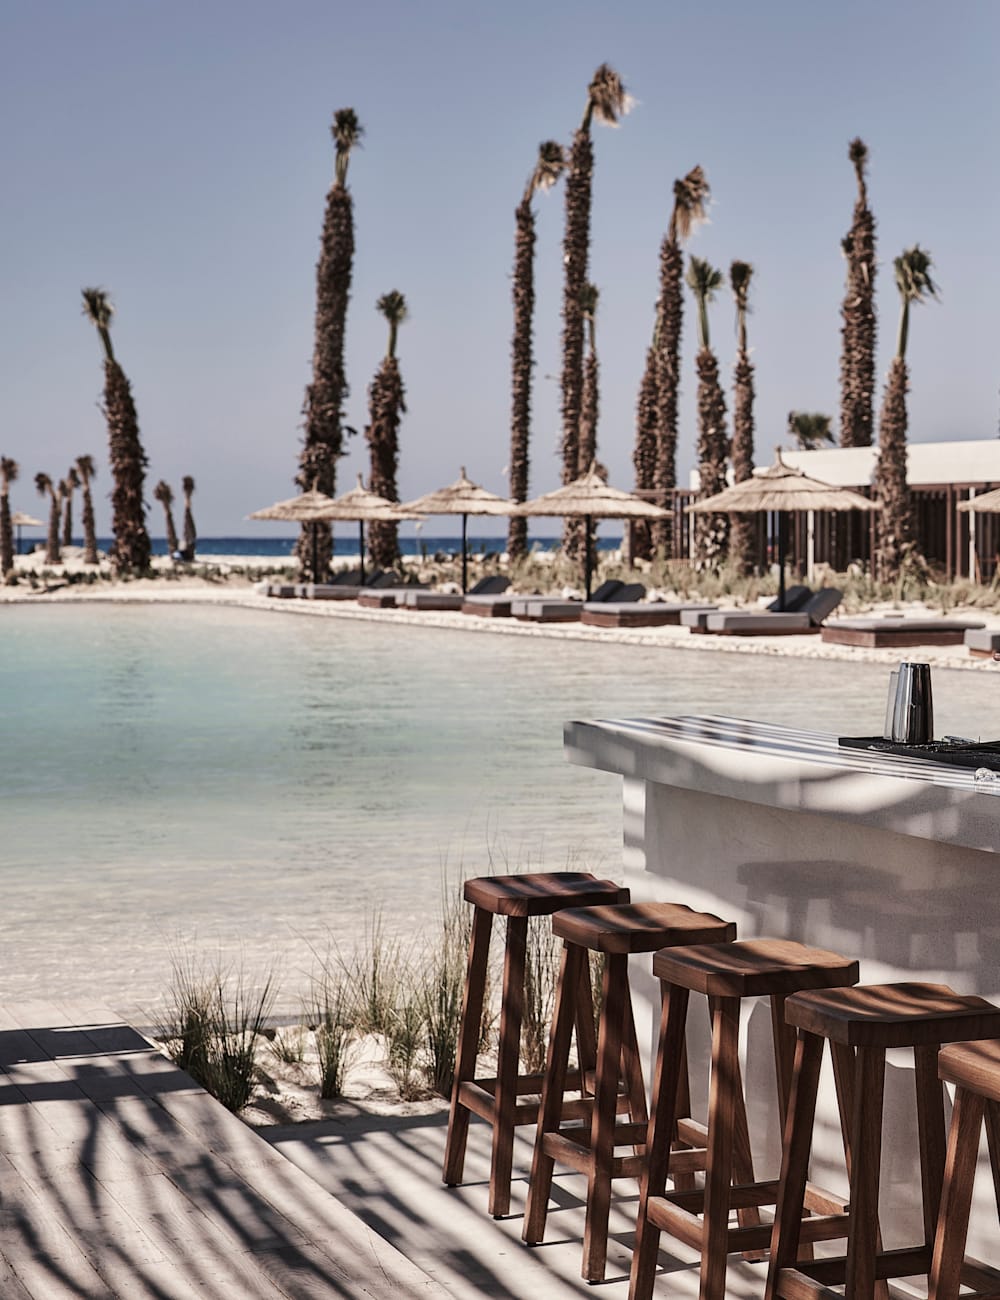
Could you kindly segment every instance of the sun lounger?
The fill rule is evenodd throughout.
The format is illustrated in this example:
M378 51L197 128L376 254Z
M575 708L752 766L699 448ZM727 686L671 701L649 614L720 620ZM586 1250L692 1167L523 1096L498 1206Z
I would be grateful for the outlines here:
M584 625L615 628L679 625L684 611L696 611L704 614L717 610L718 606L711 603L697 604L635 601L621 602L616 599L598 604L586 602L583 607L581 621Z
M337 582L321 584L308 584L306 591L307 597L313 599L340 600L356 600L360 593L399 585L400 581L399 575L389 571L378 570L367 576L364 583Z
M931 645L959 645L963 643L966 632L971 629L982 629L985 625L982 621L928 617L884 617L841 619L822 628L822 638L825 643L849 645L868 648Z
M511 617L512 596L508 594L473 594L469 593L464 599L460 607L463 614L490 618Z
M512 601L512 615L523 621L551 622L562 621L577 621L581 619L585 603L578 600L563 600L548 596L519 597ZM642 583L625 584L619 580L606 580L592 594L588 606L602 605L606 602L636 603L646 592Z
M396 608L404 605L406 596L413 591L429 590L427 584L416 583L403 586L393 586L380 589L360 590L356 598L360 607L377 609Z
M404 608L427 611L461 611L465 602L471 597L502 595L509 586L509 579L501 575L491 575L481 579L471 587L467 594L428 591L407 593Z
M1000 630L985 628L968 628L964 635L964 643L970 655L976 657L993 658L994 654L1000 651Z
M815 634L819 632L824 621L841 602L843 593L834 588L823 588L809 596L799 610L788 612L716 611L707 613L704 627L696 630L705 634L726 635L761 636Z

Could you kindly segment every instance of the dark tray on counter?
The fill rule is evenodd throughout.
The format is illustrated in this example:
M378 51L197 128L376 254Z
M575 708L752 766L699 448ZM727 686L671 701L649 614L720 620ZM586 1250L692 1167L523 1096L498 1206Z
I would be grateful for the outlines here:
M840 737L837 742L841 747L867 750L886 755L895 755L932 761L969 769L985 768L1000 771L1000 741L957 743L941 741L934 741L923 744L902 744L880 737Z

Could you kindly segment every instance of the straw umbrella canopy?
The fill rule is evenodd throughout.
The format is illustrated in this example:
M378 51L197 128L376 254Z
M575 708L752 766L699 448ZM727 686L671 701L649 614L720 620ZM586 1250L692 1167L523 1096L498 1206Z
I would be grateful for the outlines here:
M469 480L463 465L459 477L453 484L425 495L404 505L402 509L425 515L460 515L462 519L462 582L463 594L467 589L467 520L469 515L484 516L507 516L518 513L516 503L496 495Z
M11 524L17 528L17 541L16 550L17 554L21 554L21 527L39 527L43 526L43 522L23 512L14 512L11 518Z
M784 566L785 555L784 516L790 512L859 510L871 512L878 509L877 503L857 492L822 482L787 464L782 459L780 449L776 449L776 460L774 464L708 498L688 505L685 509L687 513L752 513L773 511L778 514L779 572L779 609L783 609L785 597Z
M359 472L357 486L334 500L321 517L330 521L339 520L357 522L359 526L359 543L361 579L364 582L365 523L374 521L385 522L397 522L421 518L420 514L397 504L364 488L362 476Z
M304 492L298 496L281 501L252 513L248 517L253 520L261 520L304 523L313 525L330 517L322 512L335 505L334 499L314 488ZM317 578L318 557L317 534L315 526L311 530L312 556L312 570L314 578Z
M583 516L585 520L585 590L588 600L591 594L593 559L591 551L591 527L593 519L664 518L669 513L659 506L609 485L600 477L593 463L589 471L571 483L519 506L513 513L519 515L549 517Z

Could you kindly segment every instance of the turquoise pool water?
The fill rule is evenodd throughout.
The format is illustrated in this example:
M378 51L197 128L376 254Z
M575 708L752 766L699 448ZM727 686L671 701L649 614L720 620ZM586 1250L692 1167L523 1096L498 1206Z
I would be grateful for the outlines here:
M381 907L388 927L414 936L437 917L444 883L497 866L583 867L618 875L621 840L618 779L570 766L562 757L562 724L572 717L721 712L859 734L879 730L887 678L885 667L509 637L195 607L8 607L0 610L0 787L4 807L0 855L4 942L0 996L11 999L91 994L130 1014L156 1005L169 977L171 951L183 945L244 960L252 970L279 961L285 1001L293 1002L330 935L349 948L374 907ZM1000 689L982 674L935 672L937 715L950 732L1000 735Z

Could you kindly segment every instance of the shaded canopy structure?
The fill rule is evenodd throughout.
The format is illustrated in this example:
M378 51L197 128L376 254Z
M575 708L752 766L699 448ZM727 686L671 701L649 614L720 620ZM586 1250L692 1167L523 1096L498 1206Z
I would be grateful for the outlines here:
M776 462L766 469L756 471L752 477L735 484L714 495L691 504L685 508L688 513L745 513L776 512L778 516L779 582L778 610L785 608L785 549L784 516L790 512L862 510L870 512L878 509L877 503L857 492L822 482L786 464L782 459L780 449L776 449Z
M14 512L11 518L11 524L17 529L16 550L16 554L21 554L21 531L22 527L39 527L44 526L42 521L24 512Z
M508 516L522 513L513 501L497 496L468 479L464 465L459 477L453 484L425 495L400 507L406 511L411 511L419 515L460 515L462 519L462 582L463 594L467 589L467 520L469 515L482 516Z
M957 510L964 513L970 513L980 512L986 514L1000 514L1000 488L996 488L961 502L957 506ZM978 577L979 561L978 546L977 544L975 561ZM975 539L975 530L970 519L970 526Z
M250 514L248 519L314 524L327 518L323 511L335 505L335 499L315 489L311 489L295 497L280 501L271 506L263 508ZM314 527L311 535L313 575L317 577L318 551L318 538Z
M551 517L583 516L585 521L584 572L586 597L590 598L593 561L591 538L593 520L605 518L623 519L634 518L660 519L666 517L669 512L652 503L607 484L592 464L590 470L579 478L564 486L515 508L512 513L528 516Z
M389 522L398 522L422 517L418 513L402 508L397 504L366 489L363 484L362 476L359 472L356 487L336 498L322 516L325 521L339 520L357 522L359 526L359 559L362 583L364 581L365 523L374 521Z
M364 577L364 522L374 520L397 521L420 517L365 489L359 473L357 487L335 499L315 489L254 512L248 518L256 520L295 522L310 524L340 520L360 523L360 561L362 581ZM316 573L318 554L316 533L313 529L312 544L313 573Z

